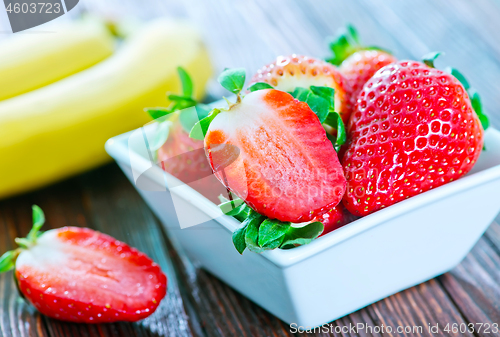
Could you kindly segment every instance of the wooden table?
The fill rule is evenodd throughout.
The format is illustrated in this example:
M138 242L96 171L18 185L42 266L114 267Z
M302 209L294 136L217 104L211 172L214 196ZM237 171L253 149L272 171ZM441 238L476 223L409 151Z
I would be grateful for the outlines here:
M104 1L115 4L117 12L130 12L145 18L164 13L173 16L189 17L203 30L218 72L225 67L244 66L251 72L280 54L300 53L321 56L326 56L325 37L347 22L351 22L358 27L364 41L391 49L399 58L417 58L429 51L440 50L447 52L437 66L452 65L460 69L483 96L484 103L495 125L500 126L500 116L495 110L500 104L500 2L491 0L411 0L357 0L345 1L307 0L260 0L234 1L230 0L136 1ZM70 324L43 317L18 297L11 273L0 275L0 335L5 336L260 336L292 336L289 326L240 295L206 272L197 268L173 249L159 222L123 175L116 165L111 164L104 167L35 192L0 201L0 252L13 248L14 237L26 235L31 225L31 204L38 204L45 210L47 218L45 229L66 226L87 226L109 234L142 250L159 263L169 278L168 295L153 316L137 324L126 323L95 325ZM423 333L401 333L385 334L395 336L429 336L426 326L438 324L443 328L449 323L500 323L500 225L494 223L462 263L449 273L385 299L332 323L332 327L361 323L377 326L424 327ZM88 0L81 3L98 11L108 11L103 5L104 0ZM471 336L495 336L499 333L446 333L442 330L440 335ZM213 82L209 92L214 98L224 92ZM360 331L359 336L379 336L384 334L364 334ZM355 336L359 334L345 333L330 335Z

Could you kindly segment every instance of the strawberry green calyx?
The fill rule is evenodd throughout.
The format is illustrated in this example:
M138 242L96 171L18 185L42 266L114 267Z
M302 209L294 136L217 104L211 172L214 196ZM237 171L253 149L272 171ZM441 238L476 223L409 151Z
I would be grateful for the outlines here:
M157 119L168 115L176 111L196 106L198 104L196 100L192 98L193 90L193 84L191 79L189 75L181 66L177 68L179 79L180 77L182 88L182 95L167 93L167 97L172 103L166 108L159 107L155 108L147 108L143 109L154 119Z
M337 66L341 64L347 57L360 50L363 49L360 43L359 36L357 31L353 25L349 24L344 28L341 28L331 40L329 44L329 47L333 54L333 56L325 60L326 61Z
M224 97L224 98L228 104L229 110L234 105L241 102L241 92L244 86L246 77L246 72L244 68L238 68L232 69L226 68L220 75L218 78L218 82L227 90L237 95L236 103L232 103ZM192 127L189 132L190 137L197 140L203 140L212 121L223 109L216 109L211 110L204 118L200 118Z
M246 70L243 68L238 68L230 69L228 68L223 71L218 78L218 82L227 90L234 94L235 94L239 97L242 90L244 86L246 77Z
M32 205L33 215L33 226L26 238L16 238L15 241L19 248L7 252L0 257L0 273L6 272L14 269L17 258L21 252L35 246L38 238L42 233L40 230L45 222L45 217L43 211L36 205Z
M220 109L213 109L209 114L208 116L200 120L194 125L189 134L190 137L197 140L204 140L206 134L210 125L210 124L213 120L221 111Z
M247 88L248 90L248 91L252 92L264 89L273 89L273 88L270 84L263 82L257 82L255 83L254 83Z
M343 61L356 52L363 50L376 50L390 54L392 53L380 47L374 46L366 46L362 45L359 36L358 32L354 26L349 24L344 27L339 29L334 37L330 39L329 48L334 56L326 59L326 61L334 65L339 66Z
M479 95L475 89L471 87L467 79L461 72L456 69L451 67L446 67L445 71L453 76L461 83L468 94L471 102L471 104L479 119L484 130L487 130L490 124L488 116L484 113L481 100ZM431 68L435 68L434 61L444 53L438 52L431 52L422 58L424 63Z
M423 63L432 68L435 68L434 62L440 55L444 55L443 54L442 52L430 52L422 57L422 59Z
M220 197L222 202L219 206L222 211L227 215L233 217L241 222L242 226L235 231L232 237L234 246L241 255L247 247L251 252L261 253L267 250L279 249L289 249L309 243L318 237L323 231L325 226L320 222L312 222L302 227L295 227L289 222L282 222L276 219L270 219L258 213L244 203L244 201L238 198L231 200Z
M190 76L182 67L178 67L177 69L182 88L182 95L167 93L167 97L171 102L170 107L162 108L164 107L148 108L143 109L154 119L157 120L158 124L152 141L149 145L150 150L155 152L163 146L167 140L170 133L170 130L173 124L168 118L172 113L179 111L179 120L184 130L189 133L195 124L200 120L206 117L210 111L210 108L204 104L199 103L192 97L193 93L193 83ZM189 109L190 108L195 108L195 110Z

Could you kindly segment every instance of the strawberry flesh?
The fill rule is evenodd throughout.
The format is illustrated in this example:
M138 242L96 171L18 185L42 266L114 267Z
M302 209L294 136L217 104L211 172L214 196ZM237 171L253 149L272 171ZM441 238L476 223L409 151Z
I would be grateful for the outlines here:
M250 93L244 97L242 101L232 106L229 111L223 111L212 121L205 139L207 155L218 179L258 212L272 219L294 222L304 222L309 221L335 207L340 201L345 190L345 179L336 153L317 117L307 104L296 100L288 93L271 89L267 89ZM234 160L228 166L226 158ZM225 169L217 170L222 162Z
M111 237L86 228L67 227L46 232L38 238L35 246L22 252L17 259L15 273L20 291L42 314L65 321L92 323L123 321L135 321L145 318L153 313L166 293L166 277L155 263L144 254Z

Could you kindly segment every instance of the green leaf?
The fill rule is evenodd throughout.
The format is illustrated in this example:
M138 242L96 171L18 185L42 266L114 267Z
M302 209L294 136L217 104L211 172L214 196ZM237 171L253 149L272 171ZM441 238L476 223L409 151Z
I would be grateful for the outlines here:
M245 242L248 249L253 252L260 253L266 250L266 249L259 246L258 243L259 230L259 226L262 221L264 217L256 212L254 212L242 223L247 226L245 237Z
M331 88L332 87L320 86L311 86L310 89L313 93L323 98L328 101L331 110L334 110L335 106L335 89Z
M156 108L145 108L144 111L148 113L151 117L153 119L157 119L165 116L170 114L175 111L174 110L165 108L158 107Z
M191 78L185 69L181 67L178 67L177 70L182 86L183 96L190 97L193 95L193 84Z
M167 141L172 123L169 121L162 121L164 122L157 123L157 125L153 138L149 145L150 151L154 152L161 148L165 143Z
M196 100L193 99L189 96L182 96L174 94L168 94L167 96L169 100L173 101L175 105L173 106L175 107L170 110L176 111L187 108L195 106L197 104Z
M246 237L245 239L247 227L247 223L240 228L233 232L232 236L232 240L235 247L237 251L242 255L247 246L246 243Z
M357 30L350 24L343 28L337 31L336 35L329 44L329 47L333 54L331 58L327 59L327 61L337 66L341 64L344 60L355 52L362 49L362 48Z
M0 258L0 273L6 272L12 270L15 266L15 262L19 254L19 250L12 250L14 251L9 251L3 254Z
M435 68L434 63L437 58L444 53L440 52L432 52L427 54L422 57L422 61L428 66L432 68Z
M252 92L265 89L273 89L273 87L267 83L263 82L257 82L248 87L248 91Z
M337 151L338 151L341 146L345 144L347 138L346 133L345 125L340 115L336 112L330 112L327 117L324 123L336 129L337 130L337 134L336 139L334 139L333 145L334 145Z
M32 216L33 226L29 233L28 234L26 239L31 242L33 242L36 240L38 233L45 222L45 218L44 213L40 207L36 205L32 205Z
M473 89L472 88L469 92L470 97L471 101L471 104L479 119L481 123L484 130L488 129L490 125L489 119L485 113L483 111L481 99L479 94Z
M310 89L298 87L291 93L294 98L300 101L307 103L310 108L318 117L322 124L326 118L328 114L330 105L328 101L322 97L313 93Z
M347 28L348 36L350 36L351 40L355 42L355 43L359 45L360 43L359 35L357 29L351 24L347 24Z
M294 98L300 101L304 102L307 100L308 96L312 94L311 90L306 88L300 87L296 87L294 91L290 93Z
M277 239L269 242L262 246L265 250L271 250L279 248L282 244L285 237L286 236L282 236Z
M469 82L467 80L463 74L456 69L454 68L449 67L445 70L453 76L464 86L465 90L469 90L470 88Z
M281 238L282 240L292 224L289 222L282 222L278 220L265 219L261 224L259 229L259 233L258 242L259 246L269 248L275 245L269 245L274 241L276 241ZM280 245L278 243L278 246L273 248L276 248Z
M211 108L204 104L197 104L194 108L190 108L181 110L179 114L179 120L184 130L188 133L193 129L194 125L203 119L207 117L211 110Z
M189 136L194 139L203 140L213 119L222 111L218 109L213 109L208 116L201 120L195 124L190 132Z
M222 72L218 79L219 83L226 89L234 94L238 94L243 88L245 81L246 76L246 72L244 68L235 68L233 69L227 69Z
M327 100L317 95L311 93L305 102L308 104L311 109L317 116L321 124L324 122L329 113L329 107L330 105Z
M45 222L45 218L44 213L40 207L36 205L33 205L32 208L33 229L37 231L38 232L44 224Z
M287 249L292 248L296 246L304 245L309 243L315 239L323 232L324 228L323 224L320 222L314 222L299 228L291 227L286 234L282 244L281 248Z

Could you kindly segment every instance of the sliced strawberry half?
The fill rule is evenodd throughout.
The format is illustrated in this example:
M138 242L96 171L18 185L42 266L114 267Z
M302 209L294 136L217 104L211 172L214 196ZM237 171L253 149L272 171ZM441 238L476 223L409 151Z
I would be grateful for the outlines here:
M272 89L253 91L233 105L226 111L220 111L213 119L205 136L205 145L210 162L218 179L227 187L234 192L255 210L271 219L293 222L307 222L336 206L340 202L345 190L345 179L337 155L318 118L306 103L296 100L288 93Z
M335 89L335 109L346 123L352 109L347 93L349 90L345 80L336 67L322 60L306 56L302 56L293 54L289 56L280 56L272 63L261 68L251 79L250 84L261 82L267 83L276 89L283 91L290 92L294 91L297 87L306 88L313 86L323 86L330 87Z
M16 239L21 248L4 255L0 263L1 271L8 270L15 266L15 275L20 292L43 314L56 319L75 322L94 323L122 321L135 321L145 318L154 312L165 295L167 279L157 264L141 252L109 236L87 228L67 227L48 231L42 234L38 233L40 221L35 221L34 228L26 239ZM43 213L35 205L34 210L34 218L43 219Z

